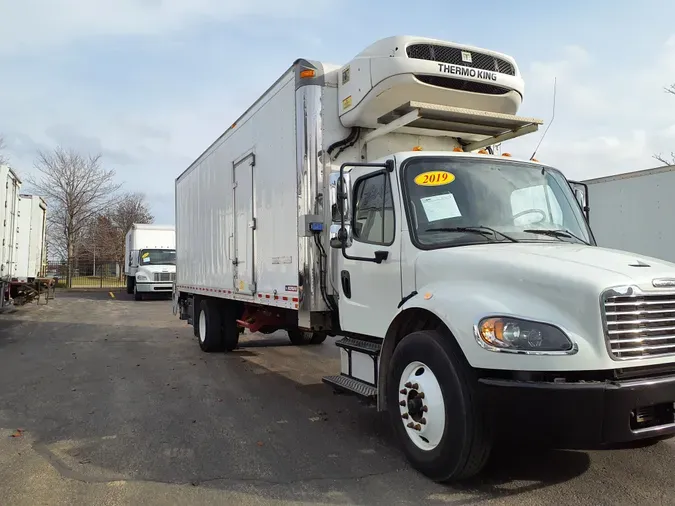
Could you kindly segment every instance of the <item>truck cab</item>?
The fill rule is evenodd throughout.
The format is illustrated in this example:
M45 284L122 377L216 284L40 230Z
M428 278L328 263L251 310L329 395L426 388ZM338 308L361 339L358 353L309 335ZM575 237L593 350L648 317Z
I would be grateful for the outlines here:
M126 239L126 258L125 271L127 282L127 293L134 294L135 300L140 301L147 294L172 294L176 270L175 232L174 226L165 226L149 224L134 224L127 234Z
M334 282L339 291L339 325L346 338L337 342L342 354L342 375L323 379L331 385L375 398L380 409L390 411L410 462L429 476L440 481L471 475L484 464L492 436L521 434L565 447L588 447L670 436L675 432L675 363L675 264L627 252L598 247L587 221L587 195L555 168L535 161L517 161L509 156L456 152L425 151L420 148L350 167L347 162L333 178L336 209L331 243L335 265ZM448 433L449 426L458 426L458 439Z

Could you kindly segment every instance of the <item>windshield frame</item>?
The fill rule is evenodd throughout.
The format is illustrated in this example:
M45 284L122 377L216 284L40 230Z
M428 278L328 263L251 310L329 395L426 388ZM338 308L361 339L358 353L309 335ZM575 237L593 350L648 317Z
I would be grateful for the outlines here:
M439 162L457 160L462 163L475 161L479 162L484 158L480 156L467 156L444 154L433 154L435 155L411 156L404 159L399 165L398 175L401 192L402 206L411 242L418 250L434 250L484 244L516 244L506 240L484 241L479 240L455 243L441 242L437 244L423 243L419 241L417 230L412 221L412 202L405 177L408 166L414 162ZM565 180L566 186L559 188L568 195L568 199L572 200L572 205L582 218L580 227L584 228L589 238L589 246L596 247L597 243L587 218L568 180L561 171L548 165L517 160L499 158L498 160L488 155L484 155L486 159L490 159L497 163L521 167L525 169L529 167L543 169ZM549 244L563 242L544 238L533 234L532 239L518 239L518 243L528 243ZM583 244L576 242L566 242L570 244Z
M138 266L141 267L146 266L167 265L171 265L175 266L177 263L176 248L152 248L145 248L139 249L137 254L138 258ZM154 262L141 262L142 254L147 251L154 252L166 252L173 251L174 255L174 259L172 263L168 263L164 262L160 263Z

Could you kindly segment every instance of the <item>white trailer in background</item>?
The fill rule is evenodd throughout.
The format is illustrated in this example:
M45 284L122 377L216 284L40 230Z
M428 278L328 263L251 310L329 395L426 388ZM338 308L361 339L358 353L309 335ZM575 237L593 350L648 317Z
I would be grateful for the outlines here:
M191 325L203 351L235 350L242 329L267 333L285 329L294 344L320 344L327 335L340 335L341 374L323 378L332 387L376 401L378 410L388 410L403 449L413 466L436 481L459 480L478 473L485 464L495 437L539 439L565 447L588 447L675 434L675 264L597 246L586 220L585 190L548 164L493 154L493 145L537 130L541 120L516 116L525 86L514 59L499 52L426 38L401 36L377 41L344 66L299 59L176 180L177 275L173 310Z
M19 199L16 234L17 255L16 262L16 269L11 281L30 282L43 274L46 258L46 227L47 207L46 203L40 196L21 194Z
M586 180L588 188L589 201L593 206L593 211L590 215L590 222L598 244L603 247L628 251L673 262L675 262L675 236L672 232L675 219L675 200L673 192L675 188L675 165L671 165Z
M167 225L143 224L133 224L125 238L125 272L127 284L127 293L133 293L137 301L142 300L144 294L153 293L161 293L170 294L172 290L176 272L175 227Z
M15 240L17 224L17 216L21 181L15 172L8 165L0 165L0 307L6 304L9 297L9 283L15 275L17 250Z

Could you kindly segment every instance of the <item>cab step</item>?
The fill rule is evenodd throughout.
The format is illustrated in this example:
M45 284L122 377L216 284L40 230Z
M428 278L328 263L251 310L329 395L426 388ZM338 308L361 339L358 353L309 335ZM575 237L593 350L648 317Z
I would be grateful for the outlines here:
M370 356L379 356L381 349L381 343L345 337L345 338L335 342L336 346L345 350L351 350L366 354Z
M323 382L331 386L338 391L355 394L371 401L375 400L377 396L377 388L357 379L342 375L337 376L327 376L321 379Z
M334 344L340 349L341 367L341 374L337 376L330 376L323 378L323 381L338 390L355 394L373 401L377 396L377 387L379 363L379 357L381 349L381 342L369 341L347 337L343 337Z

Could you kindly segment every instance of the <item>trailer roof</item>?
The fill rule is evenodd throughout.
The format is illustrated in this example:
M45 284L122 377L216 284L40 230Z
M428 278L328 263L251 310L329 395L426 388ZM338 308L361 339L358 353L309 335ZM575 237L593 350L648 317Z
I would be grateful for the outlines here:
M584 180L583 182L587 184L593 184L612 181L652 175L660 173L669 172L675 170L675 165L666 165L664 166L621 173Z

